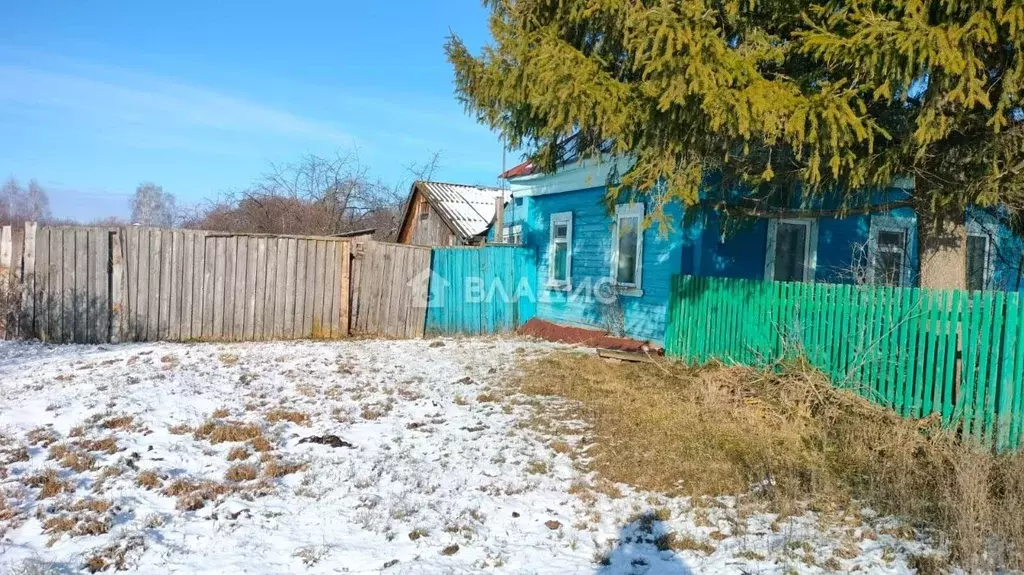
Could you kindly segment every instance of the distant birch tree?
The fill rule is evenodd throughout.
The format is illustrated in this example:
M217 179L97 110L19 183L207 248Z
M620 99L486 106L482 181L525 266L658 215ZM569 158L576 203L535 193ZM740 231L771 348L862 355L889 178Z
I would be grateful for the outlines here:
M137 188L131 202L131 223L140 225L162 227L172 227L175 221L176 207L176 200L173 194L164 191L162 187L152 183L142 183Z

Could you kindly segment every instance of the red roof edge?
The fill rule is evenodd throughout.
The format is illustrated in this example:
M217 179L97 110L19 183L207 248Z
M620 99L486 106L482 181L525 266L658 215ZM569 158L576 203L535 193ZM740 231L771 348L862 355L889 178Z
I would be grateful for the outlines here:
M534 167L531 161L528 160L512 168L507 170L499 175L499 179L510 179L533 174L535 171Z

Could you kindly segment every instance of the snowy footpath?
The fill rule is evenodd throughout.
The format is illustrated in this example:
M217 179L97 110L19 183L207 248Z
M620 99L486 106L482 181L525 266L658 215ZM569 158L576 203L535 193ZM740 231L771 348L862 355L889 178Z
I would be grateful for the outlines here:
M606 573L611 574L908 572L912 555L928 551L912 531L861 508L834 522L810 514L782 519L768 513L742 513L734 498L704 499L670 498L600 481L572 459L589 439L582 423L558 420L560 399L517 397L502 386L519 363L557 349L554 345L511 339L307 342L254 344L136 344L116 346L61 346L0 342L0 573L28 574L130 571L144 573Z

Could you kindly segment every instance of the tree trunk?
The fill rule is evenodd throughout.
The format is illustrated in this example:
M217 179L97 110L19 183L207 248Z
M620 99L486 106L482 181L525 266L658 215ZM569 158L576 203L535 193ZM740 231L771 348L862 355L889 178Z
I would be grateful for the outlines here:
M918 220L920 287L939 289L966 289L966 230L963 215L958 218L948 218L940 225L933 224L931 219L920 215Z

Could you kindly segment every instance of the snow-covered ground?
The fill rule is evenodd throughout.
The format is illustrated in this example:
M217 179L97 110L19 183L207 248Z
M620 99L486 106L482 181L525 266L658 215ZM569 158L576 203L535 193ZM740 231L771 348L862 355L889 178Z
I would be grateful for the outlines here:
M519 362L556 349L555 345L516 340L302 342L257 344L146 344L115 346L58 346L0 343L0 573L75 573L87 568L159 573L462 573L489 571L517 573L805 573L832 571L907 572L907 558L926 549L910 532L863 509L826 522L813 514L781 519L769 514L742 512L732 498L695 502L604 484L571 460L587 432L581 424L560 420L559 399L504 396L502 383ZM323 435L334 435L352 447L302 441Z

